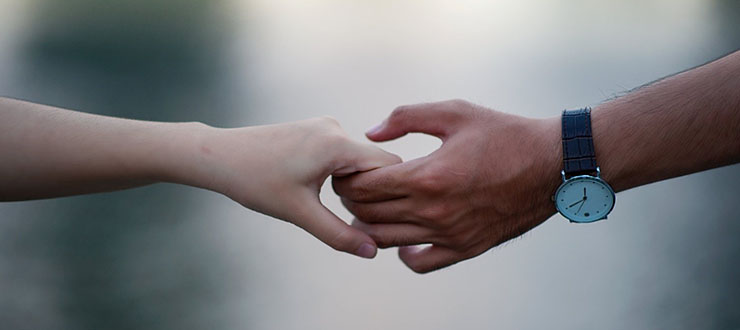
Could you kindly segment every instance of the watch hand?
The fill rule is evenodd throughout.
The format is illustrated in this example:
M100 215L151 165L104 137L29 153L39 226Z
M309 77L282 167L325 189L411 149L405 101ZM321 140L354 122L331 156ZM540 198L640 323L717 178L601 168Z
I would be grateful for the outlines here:
M583 199L586 200L587 198L586 191L586 187L584 187L584 195Z
M577 214L578 214L582 208L585 203L583 203L579 206L578 210L574 213ZM581 201L584 202L585 202L586 199L585 198Z
M582 199L574 203L567 207L569 207L569 208L574 206L578 204L579 203L581 203L585 201L586 200Z

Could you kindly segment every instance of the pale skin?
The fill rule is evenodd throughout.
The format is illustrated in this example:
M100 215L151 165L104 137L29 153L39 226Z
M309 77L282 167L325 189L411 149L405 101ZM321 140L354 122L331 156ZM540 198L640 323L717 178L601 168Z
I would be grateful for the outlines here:
M415 272L426 273L476 256L539 225L557 212L551 197L561 182L562 154L560 117L533 119L499 112L460 100L398 107L383 123L369 131L366 137L377 142L392 140L414 131L439 137L444 142L440 148L427 156L364 173L333 179L333 185L343 203L356 217L353 225L370 235L381 248L399 246L399 258ZM662 80L594 108L592 114L592 126L596 157L602 176L617 192L653 182L740 162L740 52L736 52L716 61Z
M283 124L229 129L215 128L199 123L172 123L137 121L89 114L4 98L0 98L0 192L0 201L19 201L118 190L160 182L178 183L211 190L225 195L246 207L292 223L304 229L334 249L367 258L375 257L377 246L368 235L344 222L322 205L318 196L320 188L329 175L340 176L398 163L401 159L376 147L351 140L334 119L326 117Z

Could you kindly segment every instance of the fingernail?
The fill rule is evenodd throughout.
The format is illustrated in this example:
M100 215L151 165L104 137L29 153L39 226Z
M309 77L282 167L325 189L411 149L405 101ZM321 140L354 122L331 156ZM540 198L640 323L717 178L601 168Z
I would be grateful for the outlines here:
M376 248L372 245L368 243L364 243L356 250L356 255L361 257L370 259L375 257L376 253Z
M376 133L380 131L383 127L385 123L385 121L384 121L380 123L366 131L365 135L371 135Z

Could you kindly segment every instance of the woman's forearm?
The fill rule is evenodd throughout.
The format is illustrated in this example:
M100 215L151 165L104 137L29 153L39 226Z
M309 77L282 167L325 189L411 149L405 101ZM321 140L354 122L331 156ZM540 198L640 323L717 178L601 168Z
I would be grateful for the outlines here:
M67 110L5 98L0 98L0 182L0 200L27 200L115 190L144 185L160 181L173 181L173 166L185 163L194 146L197 131L206 126L198 123L163 123L121 119Z
M369 236L348 225L323 206L318 196L321 186L329 175L346 175L398 163L400 158L372 146L352 141L334 119L318 118L283 124L227 129L215 128L199 123L165 123L130 120L94 115L8 99L0 99L0 200L8 201L46 198L123 189L158 182L172 182L216 191L251 209L294 223L335 249L368 258L375 256L376 246Z

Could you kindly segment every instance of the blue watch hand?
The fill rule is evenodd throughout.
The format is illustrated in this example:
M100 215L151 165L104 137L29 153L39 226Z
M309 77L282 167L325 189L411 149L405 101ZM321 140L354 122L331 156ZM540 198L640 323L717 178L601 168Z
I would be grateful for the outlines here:
M586 200L582 199L574 203L567 207L569 207L569 208L574 206L578 204L579 203L581 203L585 201Z

